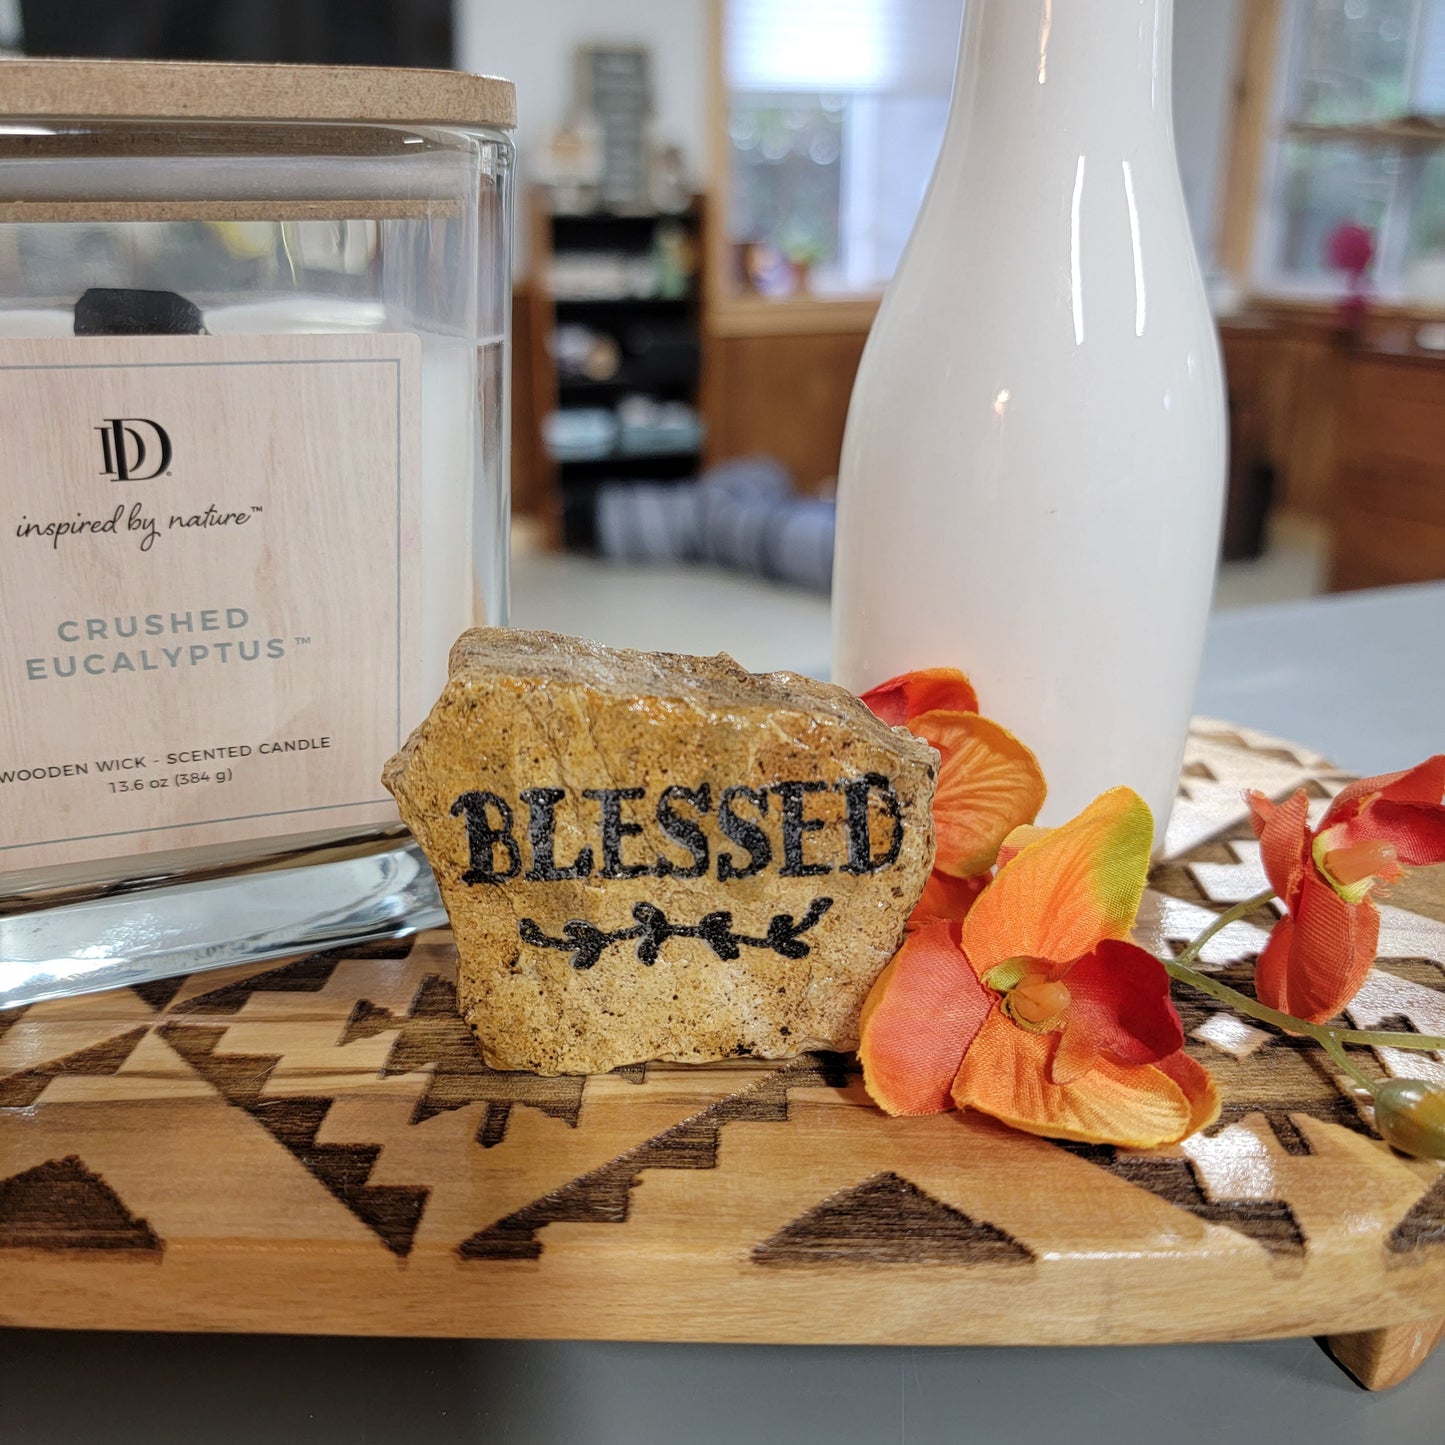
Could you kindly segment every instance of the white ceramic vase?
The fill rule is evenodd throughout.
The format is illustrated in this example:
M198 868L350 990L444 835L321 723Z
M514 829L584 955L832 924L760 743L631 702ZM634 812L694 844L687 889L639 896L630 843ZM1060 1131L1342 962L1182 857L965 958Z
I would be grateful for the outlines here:
M1153 807L1159 840L1173 798L1198 672L1217 553L1225 466L1225 422L1218 345L1191 239L1174 152L1170 87L1172 0L968 0L948 132L913 235L878 315L855 383L841 465L834 589L834 678L857 692L912 667L958 665L974 679L984 710L1038 752L1050 785L1043 823L1063 822L1107 786L1131 784Z

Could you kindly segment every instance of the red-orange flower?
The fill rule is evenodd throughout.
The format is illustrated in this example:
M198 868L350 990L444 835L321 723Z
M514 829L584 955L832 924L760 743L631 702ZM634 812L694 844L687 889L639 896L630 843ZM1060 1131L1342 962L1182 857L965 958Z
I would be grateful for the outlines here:
M1037 1135L1140 1147L1176 1142L1215 1119L1219 1097L1207 1072L1183 1052L1182 1026L1169 998L1169 979L1160 961L1128 941L1143 891L1153 836L1149 808L1131 790L1119 788L1101 796L1075 820L1054 830L1030 830L961 922L939 921L916 928L874 986L863 1012L860 1051L868 1093L890 1114L921 1114L972 1107Z
M1322 1023L1337 1014L1361 988L1377 951L1380 917L1370 895L1376 884L1395 882L1406 867L1445 862L1445 753L1406 771L1362 780L1347 787L1333 801L1316 829L1308 827L1308 797L1302 789L1280 805L1258 792L1248 794L1252 818L1268 880L1289 910L1276 924L1256 966L1256 990L1261 1002L1311 1022Z
M890 726L907 726L909 719L930 711L941 710L976 713L979 705L976 693L965 674L954 668L932 668L905 673L862 693L862 701L882 720Z
M1034 754L1008 731L978 713L977 695L966 677L955 669L939 668L906 673L864 693L861 699L887 724L906 727L938 750L941 760L933 807L937 849L933 874L910 923L916 926L933 918L960 918L981 888L1005 838L1016 826L1033 821L1047 793L1042 773Z

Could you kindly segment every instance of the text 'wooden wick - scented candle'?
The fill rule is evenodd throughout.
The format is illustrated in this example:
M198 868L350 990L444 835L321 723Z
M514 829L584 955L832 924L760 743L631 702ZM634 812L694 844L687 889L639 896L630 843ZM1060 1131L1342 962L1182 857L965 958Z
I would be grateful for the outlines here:
M17 59L0 66L0 408L9 460L0 483L0 1006L428 926L444 919L429 870L406 836L378 775L446 681L448 643L467 626L506 621L507 395L514 93L509 82L448 72Z

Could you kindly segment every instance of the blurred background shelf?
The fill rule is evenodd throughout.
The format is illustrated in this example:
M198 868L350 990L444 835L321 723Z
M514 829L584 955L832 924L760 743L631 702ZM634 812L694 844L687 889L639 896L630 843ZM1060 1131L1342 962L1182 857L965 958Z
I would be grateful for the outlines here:
M580 497L609 481L678 481L696 477L703 463L705 428L702 418L704 256L707 252L706 207L699 195L682 212L554 212L547 191L534 187L525 198L532 284L516 315L520 380L531 392L517 410L519 462L530 473L522 483L554 546L577 540L576 530L563 524Z

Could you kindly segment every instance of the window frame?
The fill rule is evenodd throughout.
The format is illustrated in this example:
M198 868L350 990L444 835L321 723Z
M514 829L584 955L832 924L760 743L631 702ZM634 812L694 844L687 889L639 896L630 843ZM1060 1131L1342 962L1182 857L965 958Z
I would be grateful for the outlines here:
M707 0L709 68L708 83L709 186L715 199L709 231L705 291L710 330L716 335L751 336L792 332L800 334L844 333L869 329L885 289L882 285L825 293L776 298L760 297L737 287L732 274L729 205L732 189L732 149L728 131L731 104L726 65L726 7L730 0ZM850 204L850 171L858 162L845 145L841 211L845 214Z
M1235 133L1231 149L1229 193L1220 227L1222 259L1238 273L1242 269L1252 296L1311 305L1335 305L1344 291L1344 281L1321 264L1319 271L1293 277L1280 271L1276 263L1285 223L1281 192L1286 149L1291 140L1294 67L1303 31L1302 7L1309 0L1268 0L1264 24L1245 24L1237 67ZM1401 163L1376 241L1376 259L1370 284L1371 297L1387 309L1435 311L1409 300L1404 282L1412 228L1423 185L1425 168L1432 156L1445 153L1445 144L1430 149L1401 144L1398 151ZM1241 248L1239 217L1229 213L1239 204L1240 170L1249 166L1249 139L1239 132L1250 123L1256 127L1257 178L1249 196L1248 241ZM1423 55L1420 42L1425 16L1422 2L1412 40L1406 84L1407 97L1417 90ZM1268 97L1263 105L1248 93L1251 84L1257 87L1261 74L1269 76Z

